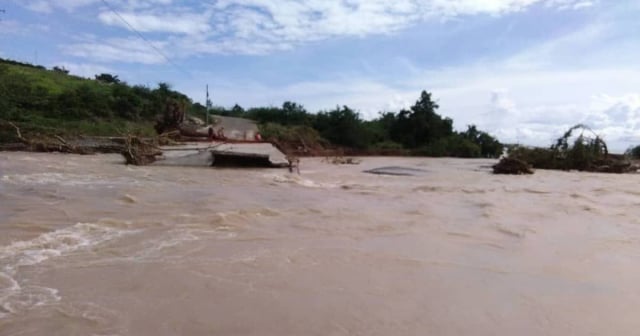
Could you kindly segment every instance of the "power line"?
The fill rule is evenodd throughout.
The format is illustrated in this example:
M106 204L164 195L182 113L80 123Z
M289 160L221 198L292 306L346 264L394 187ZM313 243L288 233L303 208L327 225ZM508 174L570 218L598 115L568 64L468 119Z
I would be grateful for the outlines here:
M136 29L123 17L105 0L101 0L103 4L125 24L129 29L135 33L144 41L169 63L177 69L182 72L191 77L191 74L177 64L167 56L149 40L140 32Z

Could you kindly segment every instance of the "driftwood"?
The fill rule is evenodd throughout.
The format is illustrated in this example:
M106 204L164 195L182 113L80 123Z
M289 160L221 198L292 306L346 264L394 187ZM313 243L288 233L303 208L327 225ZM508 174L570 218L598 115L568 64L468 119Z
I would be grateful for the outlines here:
M68 144L64 139L57 135L50 136L52 137L42 136L35 138L28 138L23 135L20 128L12 122L6 122L15 129L17 139L25 146L21 150L44 152L56 152L71 153L86 154L86 153Z
M156 156L163 154L158 147L137 137L133 136L128 136L126 139L124 149L122 150L122 154L125 158L127 164L140 165L147 165L152 163L156 161Z
M61 136L56 134L48 135L44 135L37 132L26 132L13 122L0 120L0 127L5 127L10 126L15 132L14 143L8 143L0 144L0 150L13 151L54 152L77 154L114 153L121 153L128 147L128 137L83 137L81 136L70 139L66 139Z

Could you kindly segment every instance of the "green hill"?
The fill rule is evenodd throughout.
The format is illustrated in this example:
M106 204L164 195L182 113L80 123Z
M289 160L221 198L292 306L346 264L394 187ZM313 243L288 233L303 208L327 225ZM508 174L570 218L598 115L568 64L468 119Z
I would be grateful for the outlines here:
M160 84L154 89L142 86L131 86L118 80L117 76L102 74L91 80L71 75L63 68L54 67L51 71L43 67L4 59L0 59L0 120L4 121L4 126L0 125L0 141L9 142L14 136L14 131L6 126L7 122L12 122L29 133L54 133L67 136L80 135L116 135L126 133L135 133L145 135L154 135L153 127L155 115L162 109L166 101L171 98L181 101L186 105L191 105L188 97L171 89L167 84Z

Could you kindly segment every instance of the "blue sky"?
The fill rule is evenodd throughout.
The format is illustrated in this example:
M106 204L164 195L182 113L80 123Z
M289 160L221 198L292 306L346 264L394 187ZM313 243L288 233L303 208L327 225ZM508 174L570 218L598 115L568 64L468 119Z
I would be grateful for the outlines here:
M196 101L204 101L204 86L209 83L215 105L230 106L237 103L245 107L283 104L286 99L300 103L312 111L347 105L359 111L364 118L374 118L379 111L395 111L413 104L422 90L431 91L440 104L440 114L453 118L458 130L474 123L504 141L546 146L573 124L581 122L593 127L617 152L640 143L640 19L640 2L620 0L282 0L221 0L199 1L156 0L8 0L0 5L6 12L0 15L0 56L50 66L64 66L73 73L87 77L103 72L113 73L129 83L153 86L166 81ZM153 46L141 39L126 23L136 28Z

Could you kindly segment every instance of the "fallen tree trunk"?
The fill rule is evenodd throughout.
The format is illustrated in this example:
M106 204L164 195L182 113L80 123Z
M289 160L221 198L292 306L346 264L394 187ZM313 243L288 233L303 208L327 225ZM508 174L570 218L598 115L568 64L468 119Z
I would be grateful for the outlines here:
M15 129L16 135L18 140L26 146L27 150L42 152L58 152L73 153L78 151L74 147L69 145L66 141L59 136L55 135L51 138L46 137L36 138L28 138L24 137L22 133L20 128L12 122L6 122Z
M0 120L0 128L5 130L5 138L9 135L12 142L0 144L0 151L21 151L44 152L56 152L76 154L116 153L121 154L127 145L127 137L75 137L71 139L66 139L62 136L57 134L45 135L36 131L25 131L13 122Z

